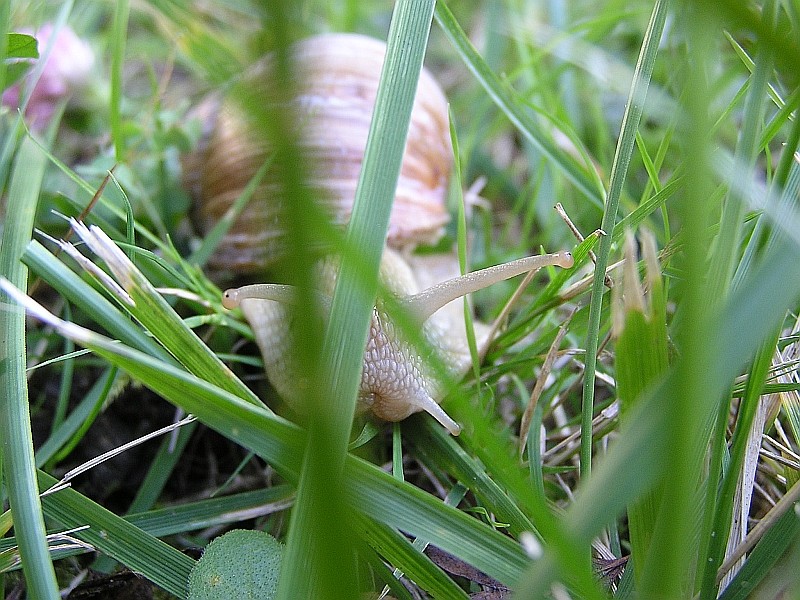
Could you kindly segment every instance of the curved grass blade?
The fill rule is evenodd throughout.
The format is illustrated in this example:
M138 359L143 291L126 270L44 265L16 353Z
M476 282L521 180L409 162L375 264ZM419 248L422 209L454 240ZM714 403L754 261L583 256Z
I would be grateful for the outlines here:
M398 0L393 11L385 56L347 235L348 242L360 249L360 261L343 256L335 287L322 353L323 368L321 388L329 391L326 397L311 398L309 409L312 418L296 505L291 518L285 562L292 567L281 572L279 598L312 597L333 599L350 595L355 581L355 572L348 549L350 533L344 525L348 508L342 500L341 478L360 381L363 356L376 295L378 270L408 132L410 117L426 47L435 1Z
M0 464L5 475L5 487L7 491L29 594L33 597L44 599L55 599L59 598L54 569L50 557L38 493L35 483L35 466L26 375L26 337L25 314L21 307L9 303L6 294L0 294L0 437L4 454L0 455ZM19 148L11 178L3 237L0 243L0 276L6 278L19 288L26 289L28 270L19 260L32 233L34 218L45 166L45 157L27 136Z

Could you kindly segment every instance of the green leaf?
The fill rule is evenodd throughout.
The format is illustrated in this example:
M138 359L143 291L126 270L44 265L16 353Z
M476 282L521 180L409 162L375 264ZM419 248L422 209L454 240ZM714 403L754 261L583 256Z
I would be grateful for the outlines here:
M262 531L244 530L239 529L230 531L212 541L206 548L201 558L192 569L189 579L189 600L228 600L235 598L258 600L271 600L276 597L283 553L283 545L270 535Z
M622 122L611 171L608 196L603 215L601 229L606 232L613 232L616 223L619 206L633 151L646 97L658 52L659 44L666 19L668 2L657 0L653 8L639 55ZM605 290L605 275L611 252L612 236L606 235L600 239L592 286L586 345L586 362L582 397L580 473L582 478L590 476L592 460L592 446L591 423L594 416L594 397L596 369L603 294Z
M666 304L663 284L656 257L655 240L651 235L643 235L642 245L644 249L648 295L643 292L644 287L639 280L634 239L629 231L625 245L625 261L622 285L615 288L615 301L612 308L615 323L622 323L616 327L616 382L623 426L633 408L663 376L669 367ZM628 517L633 565L644 564L650 545L650 541L657 518L662 491L658 488L648 492L628 507Z
M39 57L38 47L38 43L35 37L29 34L15 33L7 33L7 59L17 59L30 58L35 59Z
M21 79L31 68L33 63L32 59L36 59L39 57L38 48L38 43L35 37L27 34L13 33L7 34L8 43L5 64L5 79L0 86L0 92L11 86Z
M292 514L287 545L287 569L281 576L280 598L310 597L335 599L353 594L355 587L354 563L349 549L350 533L344 526L349 508L343 500L341 475L358 395L363 357L376 296L378 271L408 133L409 122L426 47L435 1L398 0L393 12L388 35L386 51L347 234L348 244L359 249L360 257L343 256L338 274L322 349L321 393L315 389L308 397L308 411L312 417L296 506Z

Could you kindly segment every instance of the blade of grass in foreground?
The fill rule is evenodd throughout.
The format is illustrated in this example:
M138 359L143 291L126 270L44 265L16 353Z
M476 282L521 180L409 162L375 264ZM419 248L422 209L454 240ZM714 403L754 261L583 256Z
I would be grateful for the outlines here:
M25 364L26 360L25 315L21 307L9 302L6 295L2 293L0 309L0 438L6 453L0 462L5 461L6 486L30 597L56 600L59 596L53 566L50 558L36 482ZM45 164L45 157L27 136L19 148L11 179L3 238L0 244L0 274L21 289L27 288L27 270L20 258L31 235Z
M687 183L676 206L682 225L680 234L684 243L677 259L685 274L681 287L679 316L674 319L677 325L674 336L679 351L670 388L673 398L659 409L664 415L663 427L670 440L670 449L664 457L659 475L664 484L660 510L654 530L647 562L637 568L642 568L638 592L643 597L678 597L694 586L696 552L688 551L687 542L694 538L697 491L701 477L701 466L711 435L708 426L733 375L717 376L710 366L724 357L740 369L744 361L731 361L730 356L744 347L744 339L730 343L735 347L717 346L729 323L711 324L711 302L717 290L710 288L707 275L714 266L708 263L708 242L706 229L710 223L710 205L708 200L713 194L709 140L694 133L710 130L708 101L711 96L706 72L714 59L714 36L718 30L717 22L685 2L681 23L688 42L687 75L682 97L685 120L680 129ZM768 325L765 311L757 337ZM752 344L744 360L748 359L756 344ZM746 326L751 331L755 323Z
M350 509L343 500L342 475L360 380L362 363L377 286L377 274L406 141L411 113L433 13L434 1L398 0L392 16L385 57L347 236L361 254L360 263L343 256L333 297L323 349L322 389L330 391L328 398L312 407L308 441L296 505L292 514L278 597L284 599L300 597L329 598L349 597L355 589L355 573L348 541L350 533L346 526Z

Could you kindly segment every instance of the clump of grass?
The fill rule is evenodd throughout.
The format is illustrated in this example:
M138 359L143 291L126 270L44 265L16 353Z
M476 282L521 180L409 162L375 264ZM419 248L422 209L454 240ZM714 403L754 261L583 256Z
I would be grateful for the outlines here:
M25 130L25 116L1 113L0 189L6 208L0 258L5 306L25 305L38 320L25 323L18 308L4 308L2 393L3 476L0 496L11 508L0 516L0 573L23 567L29 597L54 598L62 579L81 566L62 557L86 547L55 548L45 529L63 531L96 549L99 571L125 565L175 597L185 597L193 560L178 549L205 544L225 527L263 528L287 543L279 589L281 597L351 597L389 587L394 597L467 597L470 593L514 591L516 598L543 598L565 587L574 596L742 598L776 589L797 593L800 583L788 564L797 559L797 490L800 426L796 358L800 267L798 79L800 17L794 4L765 0L752 12L733 2L616 4L554 2L545 11L537 4L397 2L393 27L386 33L390 13L352 1L316 12L278 3L182 7L154 0L146 13L121 1L114 10L78 2L32 9L15 2L0 7L0 34L52 18L70 24L103 49L97 98L69 104L46 136ZM395 132L377 137L369 148L359 198L384 198L373 206L359 200L349 232L376 269L391 198L393 162L402 148L402 114L422 53L448 87L462 188L486 178L480 200L467 195L460 231L451 230L445 244L461 245L463 261L477 268L541 250L572 249L577 265L524 289L501 332L483 360L444 402L465 430L455 439L424 414L394 426L351 428L360 357L376 280L344 265L327 333L308 331L305 357L321 382L306 430L285 419L258 375L258 359L236 343L251 336L245 324L221 307L219 290L190 259L193 244L176 156L197 139L187 99L214 87L232 87L264 133L283 140L286 152L275 158L287 194L298 200L291 243L299 265L296 284L309 291L307 240L316 230L305 220L302 162L293 157L290 118L272 120L252 95L235 87L236 73L266 48L279 54L299 35L346 28L389 38L390 64L408 65L409 81L384 80L380 104ZM93 419L137 397L118 388L138 381L172 406L198 418L161 444L126 508L111 511L76 488L36 497L79 462L74 448L99 430ZM208 427L241 464L211 478L194 497L170 494L169 479L182 477L193 460L185 450ZM508 283L475 296L477 315L490 321L515 291ZM52 210L85 220L73 226L83 242L30 241L33 224L63 238L67 228ZM64 353L63 337L92 351L42 366L26 379L23 358L39 361ZM40 381L59 380L61 403L52 420L28 398L58 403ZM550 208L558 200L587 240L578 244ZM96 153L75 152L74 137L96 140ZM33 451L32 435L44 422L47 433ZM9 64L0 51L0 83Z

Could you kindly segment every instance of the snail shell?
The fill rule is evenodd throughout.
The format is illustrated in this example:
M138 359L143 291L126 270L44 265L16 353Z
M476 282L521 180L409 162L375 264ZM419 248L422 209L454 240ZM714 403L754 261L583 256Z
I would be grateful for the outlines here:
M300 41L291 48L297 80L293 105L300 128L297 141L308 165L306 181L335 224L345 225L350 216L386 46L380 41L357 34L323 34ZM447 105L444 95L431 75L423 69L412 112L409 132L386 242L396 248L438 241L449 218L445 204L452 162ZM183 160L185 184L195 198L196 220L202 233L209 231L223 216L270 154L269 144L252 136L247 121L235 103L212 96L195 112L205 123L206 133L198 149ZM284 228L281 222L281 201L274 175L267 173L257 192L222 241L208 265L214 269L233 270L239 274L259 272L279 258L283 249ZM272 59L267 56L248 77L270 77Z

